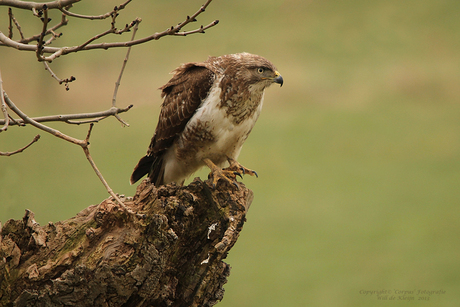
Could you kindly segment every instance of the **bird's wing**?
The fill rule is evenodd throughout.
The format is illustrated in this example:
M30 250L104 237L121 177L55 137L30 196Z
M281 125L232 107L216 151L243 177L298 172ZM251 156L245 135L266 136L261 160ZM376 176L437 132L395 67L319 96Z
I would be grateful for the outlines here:
M189 63L181 66L174 71L174 75L168 83L161 87L162 93L161 95L164 99L161 110L158 123L147 152L147 155L140 159L131 176L130 182L134 183L148 173L153 183L162 181L163 171L163 154L173 143L176 138L184 129L186 125L208 94L215 79L215 74L203 64L195 63Z
M184 129L187 123L207 96L214 81L215 74L207 68L195 63L189 63L182 66L175 70L175 74L171 80L161 88L164 101L162 105L158 123L148 151L147 155L156 155L160 154L171 146L174 140Z

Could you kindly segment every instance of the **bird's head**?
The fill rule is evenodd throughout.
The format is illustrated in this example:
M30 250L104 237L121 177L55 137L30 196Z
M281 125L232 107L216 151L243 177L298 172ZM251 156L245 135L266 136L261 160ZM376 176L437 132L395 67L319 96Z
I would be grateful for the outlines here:
M274 83L283 85L283 78L272 63L266 59L260 56L248 53L238 53L225 56L222 57L223 61L229 61L225 73L227 75L232 76L237 79L242 80L252 88L262 90Z
M273 67L265 66L260 66L258 67L254 67L253 70L253 74L255 75L255 79L258 81L268 81L270 86L271 83L278 83L281 87L283 84L283 78L279 72Z

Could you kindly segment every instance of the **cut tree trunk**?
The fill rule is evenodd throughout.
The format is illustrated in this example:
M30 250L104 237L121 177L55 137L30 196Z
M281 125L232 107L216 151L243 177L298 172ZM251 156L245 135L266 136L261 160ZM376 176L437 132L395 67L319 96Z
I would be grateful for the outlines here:
M27 210L23 220L8 220L1 230L0 245L0 306L187 306L211 306L222 300L230 266L223 261L236 241L244 223L246 214L253 197L252 192L239 182L240 189L225 183L220 184L214 189L197 177L189 186L181 187L171 184L157 189L146 179L140 184L134 197L125 200L125 205L135 213L128 213L120 209L112 199L106 199L101 204L88 207L71 219L42 226L35 222L33 213Z

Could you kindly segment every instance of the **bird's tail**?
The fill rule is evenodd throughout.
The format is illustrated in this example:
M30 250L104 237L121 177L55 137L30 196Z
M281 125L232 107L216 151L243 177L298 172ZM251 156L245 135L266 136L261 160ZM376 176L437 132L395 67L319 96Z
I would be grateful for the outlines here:
M142 157L139 161L135 167L133 172L130 178L130 183L133 184L143 177L145 175L149 173L152 167L152 165L156 157L155 156L151 156L145 155L147 156Z
M164 163L163 155L161 155L156 157L151 166L151 169L149 175L150 180L157 188L161 185L165 184L164 179L165 168Z
M140 159L138 163L135 167L133 172L130 178L130 183L133 184L143 177L144 175L148 174L151 181L154 185L158 187L159 185L163 184L164 172L163 160L163 156L157 156L151 155L153 156L146 155Z

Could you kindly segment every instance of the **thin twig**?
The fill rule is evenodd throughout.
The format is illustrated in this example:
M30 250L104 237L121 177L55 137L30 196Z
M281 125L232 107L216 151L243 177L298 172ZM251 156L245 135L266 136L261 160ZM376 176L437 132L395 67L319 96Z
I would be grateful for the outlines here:
M96 174L107 190L110 195L115 199L124 210L130 213L132 213L124 204L120 199L113 191L110 187L107 182L104 178L101 172L100 172L91 156L89 150L89 140L94 124L95 123L91 123L86 137L81 146L84 152L86 157Z
M205 30L213 26L217 25L219 21L217 20L212 23L206 26L202 26L199 28L194 30L188 31L179 32L174 34L176 36L186 36L191 34L200 33L205 33L204 29Z
M26 1L14 0L0 0L0 6L8 6L23 9L35 11L41 9L44 4L46 4L49 9L58 9L62 7L67 7L73 4L74 3L81 1L82 0L57 0L45 3L41 2Z
M196 33L204 33L204 30L208 29L218 24L219 20L216 20L207 25L191 31L181 31L183 27L192 22L196 21L196 17L200 14L205 11L206 7L210 4L212 0L208 0L196 13L191 16L189 16L182 22L175 26L172 26L164 31L155 33L149 36L140 39L122 42L90 44L95 40L113 32L115 33L112 28L90 39L81 45L70 47L56 47L42 46L40 51L42 55L49 52L50 56L42 56L41 61L52 61L60 56L79 51L98 49L105 49L123 47L128 47L144 43L153 40L157 40L166 36L183 36ZM10 39L0 31L0 42L4 45L21 50L37 52L37 45L29 45ZM134 21L122 30L118 30L118 33L129 30L129 27L134 27ZM6 0L0 0L0 2Z
M42 48L42 53L51 53L51 55L47 57L43 57L43 60L51 61L63 55L65 55L79 51L84 51L96 49L104 49L124 47L128 47L141 44L153 40L157 40L166 36L182 36L195 33L203 33L203 31L217 25L219 21L217 19L211 23L196 30L184 32L176 31L174 27L168 29L162 32L158 32L146 37L132 41L108 43L90 44L86 45L83 47L79 46L67 47L52 47L46 46ZM3 44L16 49L26 51L37 51L37 46L25 44L11 40L0 31L0 40ZM103 34L106 32L99 34L99 35Z
M113 11L109 12L107 17L110 16L112 17L111 28L101 33L96 35L77 47L77 49L75 49L75 53L76 52L83 49L88 45L94 41L99 39L109 34L115 33L116 34L121 34L125 32L128 32L131 28L132 27L137 24L137 19L133 21L130 25L126 25L124 29L120 30L116 30L118 29L115 27L116 22L116 18L119 16L118 12L120 9L119 7L115 7ZM122 5L121 9L125 7L126 3ZM53 60L51 59L52 60L47 60L49 61Z
M62 7L58 9L65 14L65 15L77 18L94 20L97 19L105 19L111 16L111 14L112 14L125 8L132 0L131 0L126 1L126 2L115 7L115 9L110 12L100 15L92 15L94 16L89 15L85 15L73 13L69 11L66 8Z
M187 16L186 20L175 27L173 28L177 29L176 33L180 31L184 26L191 22L195 22L197 21L196 17L205 11L208 6L212 1L213 0L208 0L205 4L200 7L200 9L191 16ZM214 20L215 26L218 22L218 20L217 19L215 22ZM203 28L203 26L200 27Z
M10 125L9 123L10 127L12 125L25 126L25 123L23 122L18 122L18 120L13 118L12 116L8 114L9 119L10 121ZM2 120L0 120L0 123L2 123Z
M126 112L130 110L134 105L130 105L125 108L110 107L110 109L103 111L91 113L68 114L64 115L54 115L38 117L30 118L31 119L38 123L45 122L57 122L55 121L67 122L73 124L81 124L93 122L97 122L105 118ZM24 120L20 119L10 119L10 126L17 125L23 125L25 124ZM96 119L91 121L71 122L69 121L77 120L81 119ZM0 120L0 124L4 124L5 122L4 120Z
M64 79L60 79L52 70L49 65L48 62L44 61L45 70L49 71L52 77L60 83L58 84L63 84L64 82L66 90L68 91L69 89L68 83L75 81L77 79L73 76L72 76L69 78Z
M10 8L8 8L9 21L8 32L8 36L11 40L13 37L13 31L12 33L13 29L12 25L13 21L12 23L13 18L12 9Z
M113 33L113 29L110 29L96 35L93 37L89 39L84 43L78 46L77 47L75 50L78 51L82 50L88 45L92 42L102 37L111 33Z
M59 82L63 79L60 79L52 70L47 62L43 62L44 66L45 66L45 70L46 70L51 74L51 78L52 77Z
M40 139L40 135L36 135L32 141L30 143L23 147L19 149L12 152L1 152L0 150L0 156L10 156L15 154L20 153L22 152Z
M72 143L80 146L84 145L84 141L74 138L64 134L58 130L51 128L36 121L30 118L18 108L8 96L6 92L4 92L4 95L5 101L9 108L15 113L26 123L28 123L39 129L51 134L57 137Z
M84 124L97 123L102 120L109 117L110 116L103 116L105 117L101 117L93 119L78 121L68 120L63 121L68 124L79 125ZM117 115L112 115L115 116Z
M125 58L123 62L121 70L115 85L112 101L112 107L116 107L116 100L119 86L120 86L123 73L127 63L128 62L131 49L131 46L129 46ZM140 18L136 23L133 29L133 32L131 40L134 40L139 24L142 20ZM129 126L129 124L127 123L118 116L118 114L115 114L115 117L125 126Z
M44 4L42 8L43 15L42 19L43 23L43 26L42 31L38 40L36 54L38 61L42 61L45 59L42 55L42 50L44 46L44 38L47 32L47 26L49 21L48 16L48 8L46 4Z
M62 33L57 34L57 33L52 30L46 30L48 31L46 32L51 34L51 37L47 40L45 41L43 45L45 46L50 45L53 41L62 36Z
M4 118L4 124L1 129L0 127L0 132L6 131L8 129L9 123L9 116L6 105L5 101L2 94L1 101L1 108ZM2 88L1 90L0 88L0 92L3 92Z
M68 21L65 14L63 14L62 13L60 22L54 26L48 29L45 35L47 35L51 33L55 33L56 30L63 26L66 26L68 23ZM21 40L17 42L27 44L33 41L37 41L39 38L41 34L35 35L32 36L28 38L24 38L21 31L18 29L20 31L21 35ZM56 35L59 37L62 36L62 33L60 33Z
M120 205L123 209L131 213L126 207L123 203L113 191L105 180L100 172L97 167L89 152L89 148L88 148L91 131L94 124L91 122L87 136L84 140L80 140L66 135L55 129L48 127L33 120L20 110L16 106L9 98L5 92L4 94L5 100L9 108L13 111L26 122L31 124L37 128L67 141L77 145L81 146L90 164L103 184L106 188L109 193Z
M82 50L86 50L86 48L90 43L103 37L109 34L121 34L125 32L128 32L131 28L139 23L139 18L134 20L131 24L124 26L126 27L121 30L117 30L115 26L117 14L116 12L112 17L111 28L89 39L84 43L76 47L75 51L71 52L76 52ZM51 57L46 57L52 60L53 59L52 55ZM65 54L67 53L62 53Z
M24 39L24 35L22 31L22 29L19 23L11 12L12 21L13 21L20 35L22 41ZM12 36L12 33L11 34Z
M8 112L7 107L3 93L4 93L3 88L3 82L1 73L1 69L0 71L0 105L4 118L3 126L4 127L0 128L0 132L6 131L9 125L10 121Z

